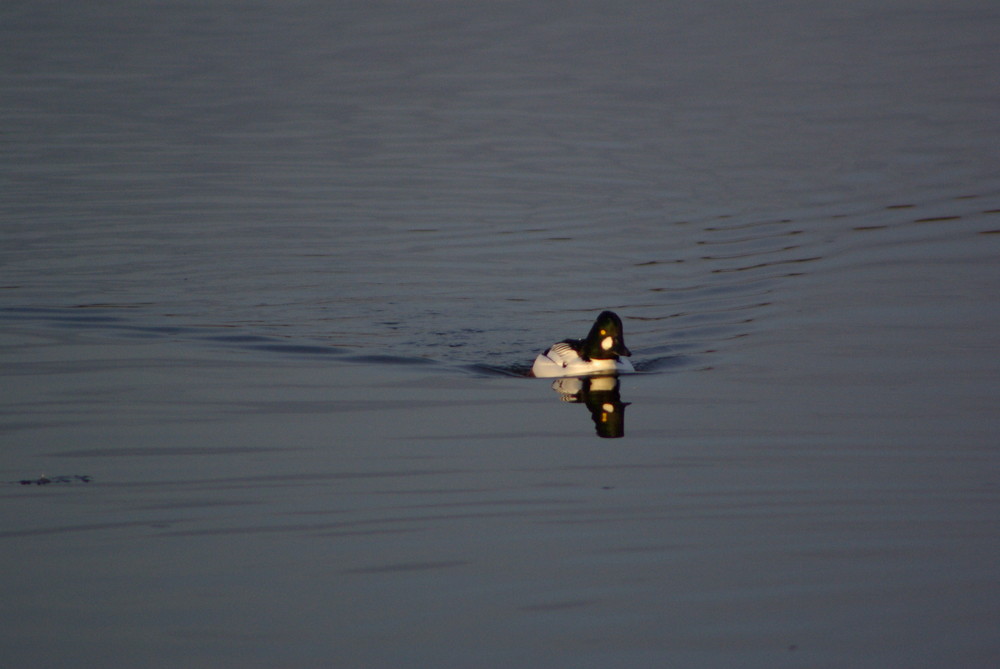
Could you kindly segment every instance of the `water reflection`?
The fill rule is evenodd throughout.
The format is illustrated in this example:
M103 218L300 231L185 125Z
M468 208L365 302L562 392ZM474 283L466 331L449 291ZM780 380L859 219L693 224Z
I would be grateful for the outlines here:
M619 376L614 375L606 376L565 377L555 380L552 385L553 390L559 394L561 400L565 402L585 404L589 410L598 436L602 438L620 438L624 436L625 424L625 409L630 403L621 401Z

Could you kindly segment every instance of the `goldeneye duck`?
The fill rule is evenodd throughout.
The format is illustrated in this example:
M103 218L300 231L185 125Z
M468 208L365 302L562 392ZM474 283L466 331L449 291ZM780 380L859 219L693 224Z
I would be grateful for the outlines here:
M630 356L631 353L624 343L622 322L616 314L610 311L604 311L599 315L586 338L582 340L567 339L557 343L536 357L531 371L535 377L546 378L627 372L635 371L633 365L627 360L622 360L618 356Z

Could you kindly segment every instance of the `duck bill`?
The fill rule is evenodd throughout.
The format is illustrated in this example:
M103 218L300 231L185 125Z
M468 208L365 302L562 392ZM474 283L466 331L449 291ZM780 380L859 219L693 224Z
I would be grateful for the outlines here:
M619 343L613 350L612 352L620 356L631 357L631 352L623 343Z

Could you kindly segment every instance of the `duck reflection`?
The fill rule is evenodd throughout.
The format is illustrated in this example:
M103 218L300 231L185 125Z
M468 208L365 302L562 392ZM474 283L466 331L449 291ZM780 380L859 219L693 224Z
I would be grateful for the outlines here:
M553 382L552 387L564 402L585 404L590 411L597 435L602 438L620 438L624 436L625 420L625 409L630 403L622 401L620 395L620 380L615 374L606 376L562 377Z

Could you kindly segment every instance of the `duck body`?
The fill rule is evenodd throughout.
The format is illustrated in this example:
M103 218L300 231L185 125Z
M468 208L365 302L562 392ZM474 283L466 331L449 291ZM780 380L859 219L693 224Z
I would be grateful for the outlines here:
M556 343L537 356L532 367L532 373L535 377L544 378L595 375L604 375L633 372L635 367L627 360L623 360L620 356L630 356L631 352L624 343L623 330L620 318L611 311L600 313L586 339L567 339Z
M555 344L551 347L537 356L532 367L532 374L539 378L547 378L602 374L614 374L634 371L634 367L629 361L618 358L587 359L581 354L579 344L584 340L565 340Z

